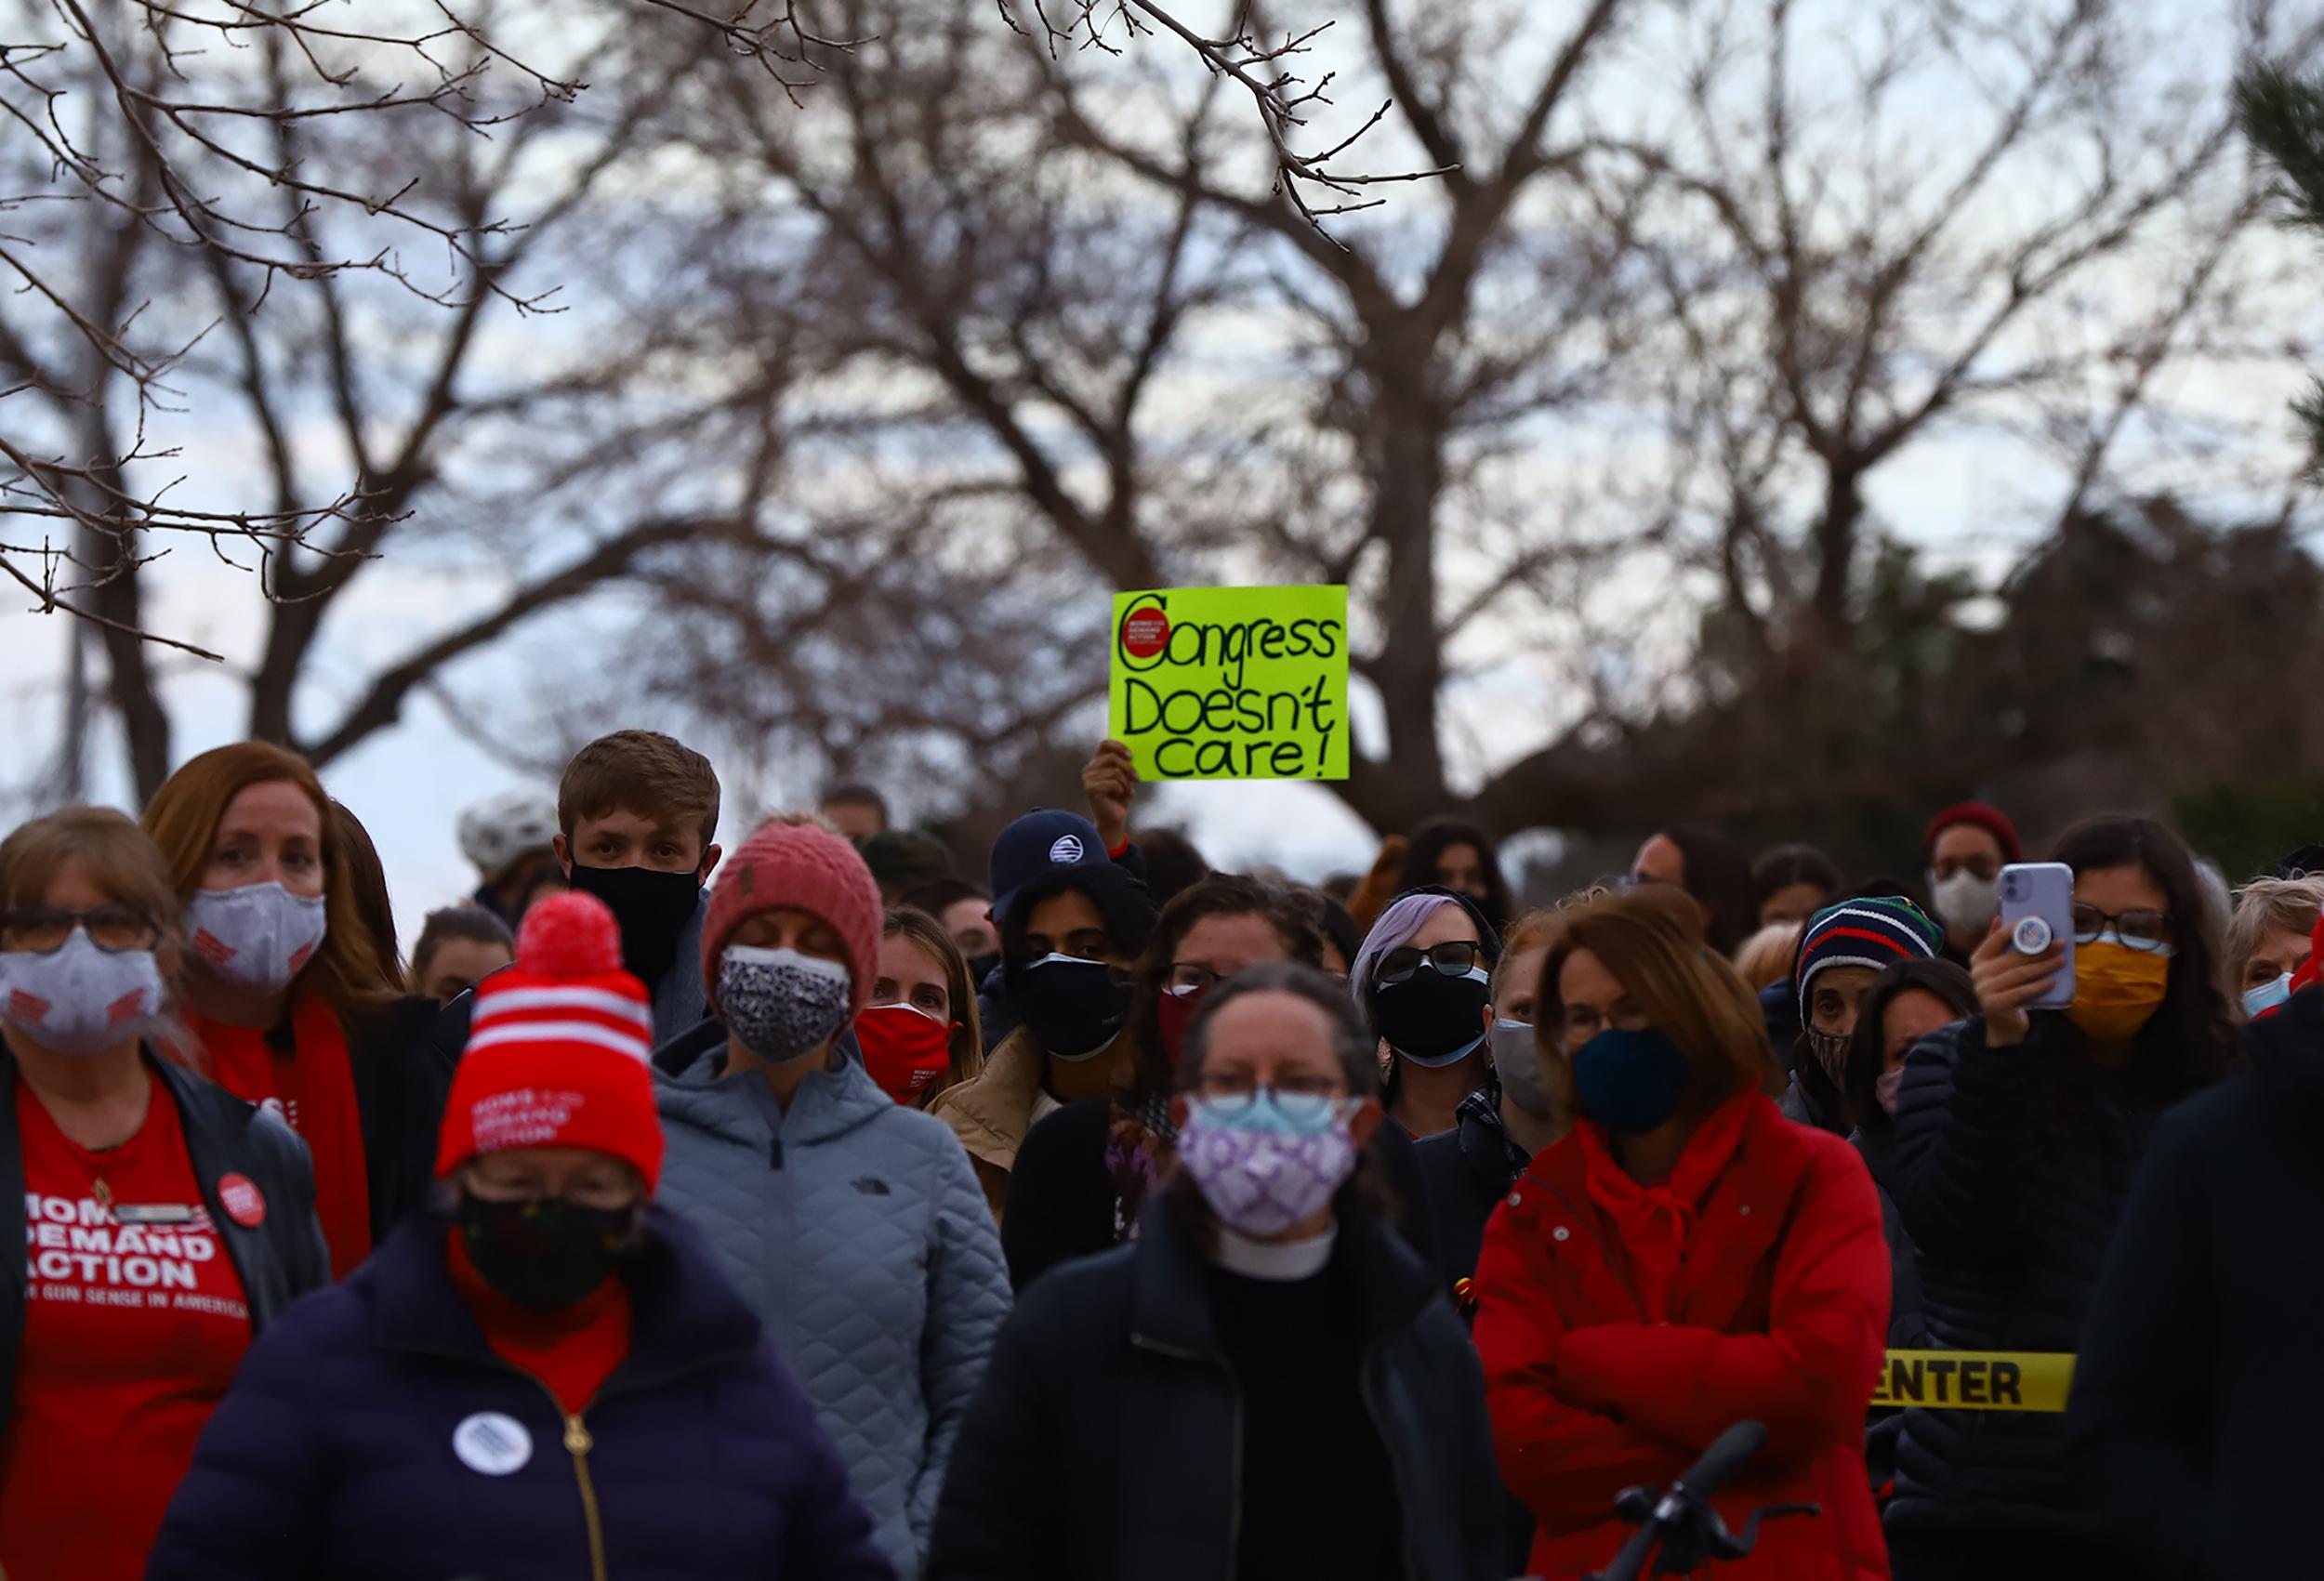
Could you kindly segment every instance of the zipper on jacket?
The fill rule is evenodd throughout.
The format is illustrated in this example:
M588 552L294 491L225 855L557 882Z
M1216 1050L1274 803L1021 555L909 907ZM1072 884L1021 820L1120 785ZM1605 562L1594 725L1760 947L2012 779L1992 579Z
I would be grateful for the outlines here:
M1235 1581L1238 1560L1240 1529L1243 1518L1243 1489L1245 1403L1239 1379L1224 1356L1168 1345L1134 1332L1130 1336L1132 1345L1175 1360L1207 1363L1216 1367L1228 1383L1231 1407L1232 1450L1230 1459L1231 1487L1226 1551L1227 1565L1221 1581Z
M563 1423L562 1444L572 1460L583 1509L590 1566L590 1581L609 1581L601 1517L588 1460L594 1440L586 1424L584 1412L598 1402L595 1396L580 1411L567 1412L548 1383L521 1369L511 1368L538 1385Z
M580 1412L565 1414L563 1443L572 1457L584 1510L590 1558L592 1581L609 1581L601 1514L588 1459L594 1442Z
M1414 1506L1404 1459L1393 1449L1393 1441L1373 1385L1375 1364L1380 1362L1391 1337L1384 1335L1374 1339L1366 1350L1359 1375L1359 1392L1391 1467L1392 1476L1401 1507L1399 1524L1404 1535L1406 1574L1414 1581L1423 1581L1428 1572L1421 1561L1412 1517Z
M535 1384L549 1398L554 1414L563 1422L563 1444L574 1463L577 1488L581 1495L591 1563L591 1581L610 1581L609 1564L605 1554L601 1516L587 1458L595 1442L585 1421L586 1413L617 1392L638 1392L662 1386L702 1370L743 1360L753 1354L755 1348L706 1352L692 1358L690 1364L669 1372L629 1379L624 1388L616 1390L610 1378L579 1412L568 1413L547 1383L523 1369L495 1356L488 1360L462 1350L419 1345L408 1347L411 1353L436 1357L522 1377Z

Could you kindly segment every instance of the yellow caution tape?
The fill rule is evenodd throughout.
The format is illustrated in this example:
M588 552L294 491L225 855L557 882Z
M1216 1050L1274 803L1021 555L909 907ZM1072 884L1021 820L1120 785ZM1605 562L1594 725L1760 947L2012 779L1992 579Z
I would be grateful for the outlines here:
M1996 1353L1945 1350L1889 1350L1871 1404L1875 1407L2010 1411L2056 1413L2065 1411L2076 1358L2071 1353Z

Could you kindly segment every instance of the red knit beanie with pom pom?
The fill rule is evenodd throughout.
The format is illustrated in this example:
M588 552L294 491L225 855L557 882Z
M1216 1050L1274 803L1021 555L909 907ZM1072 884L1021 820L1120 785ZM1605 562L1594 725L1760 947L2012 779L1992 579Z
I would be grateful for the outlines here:
M437 1174L446 1177L477 1155L535 1147L582 1148L610 1153L640 1170L650 1194L657 1186L665 1150L651 1076L652 1016L649 997L640 982L623 968L618 925L603 902L576 890L544 899L527 912L519 932L515 963L477 983L469 1039L454 1078L440 1140Z

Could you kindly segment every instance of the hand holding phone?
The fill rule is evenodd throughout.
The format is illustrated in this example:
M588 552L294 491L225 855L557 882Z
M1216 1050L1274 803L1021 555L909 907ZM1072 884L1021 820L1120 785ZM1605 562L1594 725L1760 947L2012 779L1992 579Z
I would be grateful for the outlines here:
M1987 1023L1988 1047L2021 1044L2030 1033L2029 1010L2070 1008L2075 995L2071 869L2061 863L2020 863L2003 867L2000 876L2000 912L1992 932L1973 961L1973 977Z

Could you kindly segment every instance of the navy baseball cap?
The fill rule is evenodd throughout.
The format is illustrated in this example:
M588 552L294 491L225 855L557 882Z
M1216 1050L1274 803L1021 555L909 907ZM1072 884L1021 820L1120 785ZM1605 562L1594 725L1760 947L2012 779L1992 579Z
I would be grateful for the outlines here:
M990 858L990 887L993 893L992 916L1004 924L1020 892L1027 887L1075 869L1110 868L1111 861L1094 823L1078 815L1060 810L1037 810L1007 825L997 840Z

